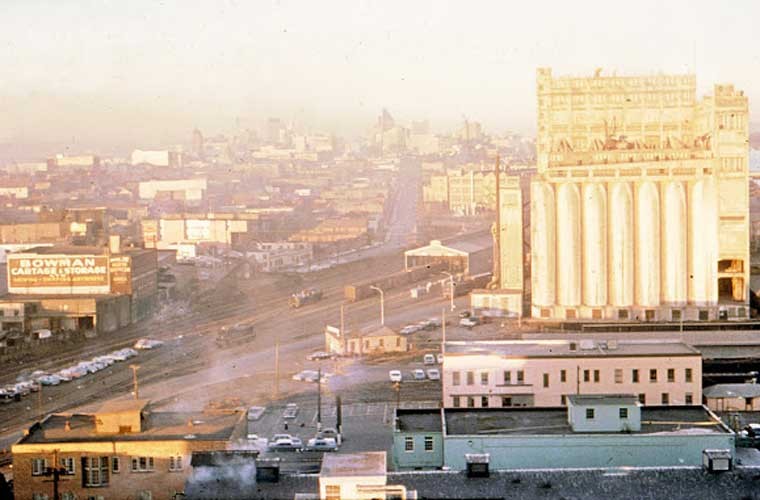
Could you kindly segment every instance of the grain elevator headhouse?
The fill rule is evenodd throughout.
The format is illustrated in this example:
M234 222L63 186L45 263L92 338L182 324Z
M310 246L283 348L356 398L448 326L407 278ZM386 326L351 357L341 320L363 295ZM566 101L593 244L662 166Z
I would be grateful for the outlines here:
M670 321L749 317L748 99L731 85L715 85L712 94L697 101L695 75L602 76L599 69L593 77L553 77L549 68L537 70L538 121L537 174L531 185L532 316L536 318Z

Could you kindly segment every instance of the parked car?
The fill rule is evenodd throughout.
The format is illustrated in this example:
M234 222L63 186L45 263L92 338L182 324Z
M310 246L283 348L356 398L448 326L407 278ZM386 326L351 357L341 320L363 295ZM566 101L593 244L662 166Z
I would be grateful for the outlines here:
M330 353L323 351L319 351L312 353L307 356L307 360L313 361L316 360L320 360L329 359L333 357L334 356Z
M312 451L334 451L338 449L338 446L336 440L332 438L311 438L307 443L306 449Z
M438 353L436 356L436 359L438 364L442 364L444 359L444 355L442 353Z
M459 315L460 318L468 318L471 316L471 312L468 310L467 310L460 312Z
M416 380L423 380L426 378L425 371L421 369L416 369L412 371L413 378Z
M479 320L477 318L473 317L468 317L466 318L462 318L459 323L459 325L465 327L469 329L471 329L479 324Z
M400 370L392 370L390 371L389 372L389 377L391 382L402 382L402 374Z
M435 329L435 325L429 319L427 320L423 320L417 323L417 326L422 330L431 330Z
M303 446L301 439L297 437L293 437L289 435L275 435L268 445L268 448L273 451L299 451Z
M58 375L52 374L40 378L39 381L42 385L47 386L53 386L58 385L63 381Z
M119 351L115 351L110 354L110 355L115 361L119 362L126 361L129 357L126 352L125 353L123 349Z
M58 371L53 375L58 378L59 378L61 382L67 382L72 381L73 377L70 371L66 369Z
M335 439L336 443L340 444L342 440L341 435L333 428L324 428L316 434L315 438L330 438Z
M433 380L440 380L440 371L437 369L433 368L427 370L427 375L428 379Z
M247 421L255 421L259 419L263 414L265 410L265 407L257 406L253 406L248 409L247 414Z
M14 399L14 394L13 394L9 392L4 389L0 389L0 404L7 404L13 402L15 398Z
M282 417L285 419L295 419L298 413L299 409L297 405L293 403L290 403L286 405L286 407Z
M423 361L424 365L433 365L436 363L436 359L434 354L425 354L423 358Z

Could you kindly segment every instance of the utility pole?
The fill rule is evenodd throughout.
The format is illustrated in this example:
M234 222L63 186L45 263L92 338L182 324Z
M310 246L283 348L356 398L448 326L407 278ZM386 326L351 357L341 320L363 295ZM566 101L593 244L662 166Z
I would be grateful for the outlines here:
M445 354L446 332L446 319L445 308L442 308L442 333L441 352L444 356Z
M321 365L318 369L317 387L318 387L317 411L317 430L320 431L322 427L321 403L321 376L322 378L321 371Z
M385 326L384 317L384 294L383 290L378 287L374 286L370 286L370 289L377 291L380 295L381 315L381 326Z
M454 298L454 289L455 285L454 280L454 276L452 273L445 271L441 271L441 273L447 275L449 278L450 306L452 313L455 309Z
M138 383L137 370L138 370L140 366L135 364L130 364L132 365L129 365L132 370L133 374L133 389L134 399L137 400L139 399L139 387Z
M275 339L275 369L274 392L274 398L277 399L279 398L279 335Z

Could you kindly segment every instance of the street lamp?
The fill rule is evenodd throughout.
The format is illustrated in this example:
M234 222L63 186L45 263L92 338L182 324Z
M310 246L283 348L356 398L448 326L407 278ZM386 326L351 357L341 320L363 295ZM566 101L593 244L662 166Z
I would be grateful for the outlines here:
M450 289L450 308L452 312L455 310L454 297L454 276L453 274L446 271L441 271L441 273L446 275L449 277Z
M370 286L370 289L377 291L380 295L381 313L381 326L384 326L384 294L383 290L375 286Z

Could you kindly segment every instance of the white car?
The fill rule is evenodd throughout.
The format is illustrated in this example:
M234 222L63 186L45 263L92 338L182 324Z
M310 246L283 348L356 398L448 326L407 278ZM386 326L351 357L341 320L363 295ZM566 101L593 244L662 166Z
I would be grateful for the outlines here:
M425 354L423 358L423 361L424 365L433 365L436 363L436 359L434 354Z
M247 414L247 421L255 421L259 419L263 414L266 408L259 406L253 406L248 409Z
M135 349L147 349L147 350L162 346L164 343L163 341L143 338L137 341L134 346Z
M427 371L427 375L428 379L433 380L440 380L440 372L438 369L432 368L434 369L428 369Z
M129 357L126 352L125 353L122 349L121 351L115 351L109 355L111 358L118 362L126 361Z
M308 440L307 444L306 449L312 451L334 451L338 449L338 446L336 440L332 438L322 438L316 437Z
M402 382L402 374L400 370L392 370L390 371L389 372L389 377L391 382Z
M416 369L412 371L413 378L416 380L423 380L426 378L425 371L421 369Z
M47 386L52 386L59 385L62 381L62 379L57 375L52 374L54 375L46 375L40 378L39 381L42 385Z
M416 325L408 325L402 328L399 333L403 335L407 335L412 334L418 332L421 328L420 326L415 324Z

